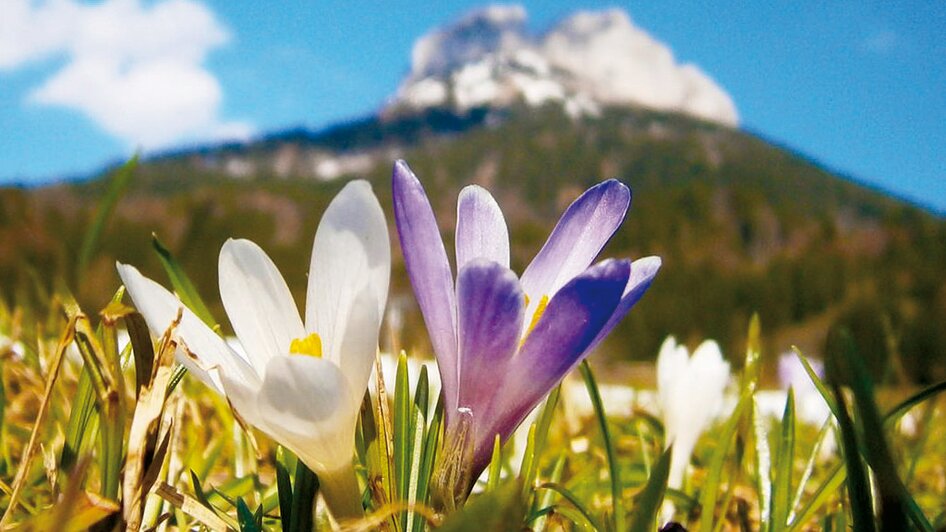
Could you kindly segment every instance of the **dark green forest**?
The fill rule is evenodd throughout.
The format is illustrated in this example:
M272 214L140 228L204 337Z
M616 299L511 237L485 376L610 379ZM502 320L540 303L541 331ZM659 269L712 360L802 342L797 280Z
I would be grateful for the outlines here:
M946 375L946 219L837 175L800 155L754 135L676 115L614 108L596 118L572 119L553 107L539 111L475 112L461 118L444 112L367 119L318 132L294 130L244 145L217 146L155 156L142 162L103 235L101 249L76 295L86 308L101 308L118 285L114 260L133 263L158 280L165 280L151 241L154 233L180 260L204 297L218 308L216 268L218 248L228 236L254 239L273 257L302 305L312 237L324 207L348 178L369 178L390 217L390 173L394 158L405 158L426 186L450 251L457 193L464 184L477 183L491 190L504 210L511 234L514 270L520 272L539 248L561 212L582 190L606 178L618 177L635 193L628 218L601 256L662 256L663 267L652 288L595 356L614 360L651 360L667 333L691 343L715 337L733 361L740 360L747 323L755 311L761 316L767 354L773 357L797 344L808 355L821 356L828 330L843 324L853 331L861 353L880 379L930 382ZM32 189L0 189L0 295L9 302L23 303L43 298L55 277L70 286L82 236L108 183L105 173L83 182ZM302 171L274 172L272 160L289 148L293 153L368 154L373 162L366 171L323 182ZM406 330L398 336L405 347L428 352L422 322L412 299L392 226L395 261L389 307L403 311ZM254 163L254 173L238 178L227 175L222 161L233 158Z

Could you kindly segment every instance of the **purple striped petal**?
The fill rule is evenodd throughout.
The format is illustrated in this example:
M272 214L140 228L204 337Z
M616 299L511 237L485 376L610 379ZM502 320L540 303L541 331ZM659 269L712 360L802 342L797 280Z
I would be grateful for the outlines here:
M494 198L484 188L471 184L463 189L458 198L456 236L456 261L458 273L469 261L479 258L485 258L508 268L510 255L508 230L502 213Z
M461 384L458 393L458 407L467 407L473 412L474 428L481 424L497 394L496 385L497 377L505 374L518 346L524 308L524 298L517 276L507 267L482 258L471 262L461 269L457 279L457 290L459 329L459 378Z
M450 267L433 211L422 185L404 161L399 160L395 164L392 181L395 220L407 271L426 324L431 342L436 354L446 401L445 412L454 412L457 404L450 398L455 398L458 387L457 370L457 313L453 279Z
M609 320L589 347L588 351L593 350L614 328L641 298L648 289L662 264L660 257L652 256L636 260L631 265L631 273L620 302Z
M526 315L532 315L543 295L551 297L566 283L588 267L623 221L631 200L631 190L619 181L612 179L588 189L568 207L542 248L522 275L521 281L524 291L531 300Z
M580 362L588 348L611 316L619 303L630 274L630 261L609 259L590 268L564 286L549 302L547 308L515 358L501 385L494 387L501 396L488 416L489 425L477 434L499 434L504 442L527 415L558 381ZM477 441L474 459L474 474L488 463L492 441Z

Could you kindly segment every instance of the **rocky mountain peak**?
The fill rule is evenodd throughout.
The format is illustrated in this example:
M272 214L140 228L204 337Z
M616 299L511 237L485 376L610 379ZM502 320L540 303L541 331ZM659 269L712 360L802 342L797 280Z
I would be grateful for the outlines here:
M434 30L418 39L413 50L412 69L389 104L387 109L445 107L460 111L476 107L503 107L519 101L535 106L558 101L571 115L596 114L605 105L638 105L661 110L681 112L730 126L738 125L738 114L731 97L711 78L694 64L678 63L669 47L635 25L629 15L621 9L576 12L542 34L531 34L527 28L527 13L521 5L487 7L467 14L456 21Z

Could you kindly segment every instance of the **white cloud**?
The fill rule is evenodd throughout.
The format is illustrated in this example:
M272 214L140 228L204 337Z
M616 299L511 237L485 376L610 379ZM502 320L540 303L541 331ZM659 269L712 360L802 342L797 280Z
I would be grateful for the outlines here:
M139 0L108 0L94 5L70 0L4 0L4 16L0 20L0 73L49 59L62 58L65 63L29 94L28 100L36 104L66 107L81 112L105 131L131 145L150 149L162 147L178 141L237 136L245 137L252 131L247 123L221 121L219 112L223 94L218 80L203 64L208 52L229 42L229 34L206 6L194 0L167 0L156 3L146 3Z

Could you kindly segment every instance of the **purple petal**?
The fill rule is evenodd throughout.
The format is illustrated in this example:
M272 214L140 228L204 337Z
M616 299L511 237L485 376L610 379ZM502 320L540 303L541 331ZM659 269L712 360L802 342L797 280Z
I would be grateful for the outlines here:
M578 364L601 329L605 325L619 303L630 274L630 261L609 259L592 267L570 281L550 300L544 313L518 353L498 390L504 390L501 403L497 403L488 416L489 425L477 434L499 434L504 442L525 417L563 376ZM491 441L477 441L474 465L485 467L491 451Z
M542 248L522 275L522 285L531 302L526 313L531 315L542 296L552 297L559 288L588 267L623 221L631 200L630 189L617 180L611 179L588 189L568 207Z
M631 265L631 273L620 302L609 320L589 347L588 351L593 350L611 331L640 299L648 289L661 266L661 257L652 256L636 260Z
M458 387L457 370L457 316L453 277L434 214L422 185L404 161L399 160L395 164L392 180L394 215L406 268L427 327L429 336L437 357L446 403L446 412L455 411L456 405L454 401Z
M457 291L459 326L459 372L460 386L457 405L472 410L475 426L481 424L481 418L487 414L492 403L498 395L496 387L497 377L505 374L511 360L517 349L524 313L524 297L517 277L509 268L485 259L478 259L468 264L459 271L457 282Z
M508 230L502 213L494 198L484 189L474 184L463 188L458 198L456 235L456 255L458 271L471 260L482 258L488 259L508 268L510 256Z

